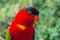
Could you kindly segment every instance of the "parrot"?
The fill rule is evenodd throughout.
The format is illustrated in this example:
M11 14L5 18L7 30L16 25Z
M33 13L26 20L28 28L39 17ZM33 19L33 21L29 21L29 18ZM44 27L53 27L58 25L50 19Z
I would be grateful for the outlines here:
M16 14L16 15L12 23L7 30L6 35L6 40L35 40L33 39L35 34L34 23L38 24L39 22L39 11L34 7L26 7L22 9Z

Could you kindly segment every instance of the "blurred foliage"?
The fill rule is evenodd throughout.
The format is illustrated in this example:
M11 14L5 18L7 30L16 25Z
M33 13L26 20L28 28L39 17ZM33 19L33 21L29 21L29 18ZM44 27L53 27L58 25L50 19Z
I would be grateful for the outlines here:
M41 40L60 40L60 0L34 0L32 1L32 0L0 0L0 36L2 36L3 38L5 38L5 32L6 32L6 30L9 26L11 23L13 21L14 17L16 14L22 8L27 6L32 6L32 5L37 8L39 11L40 12L40 15L39 15L40 16L40 23L38 25L35 25L35 28L36 28L36 33L35 33L35 40L40 40L41 39ZM31 4L33 4L31 5ZM33 3L32 3L33 2Z
M40 13L39 17L40 15L40 22L39 27L37 26L39 28L37 28L40 33L41 34L43 39L46 40L60 40L60 3L59 5L60 1L60 0L35 0L34 2L34 6L38 8Z

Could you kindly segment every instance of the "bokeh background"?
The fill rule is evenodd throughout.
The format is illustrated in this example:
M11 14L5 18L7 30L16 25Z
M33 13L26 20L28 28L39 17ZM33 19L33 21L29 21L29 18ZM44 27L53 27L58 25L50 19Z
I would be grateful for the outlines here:
M0 0L0 40L5 40L5 36L6 32L7 29L14 19L15 15L17 14L19 10L23 8L28 6L32 6L36 7L39 11L40 23L37 25L35 25L36 32L35 35L35 40L60 40L60 0Z

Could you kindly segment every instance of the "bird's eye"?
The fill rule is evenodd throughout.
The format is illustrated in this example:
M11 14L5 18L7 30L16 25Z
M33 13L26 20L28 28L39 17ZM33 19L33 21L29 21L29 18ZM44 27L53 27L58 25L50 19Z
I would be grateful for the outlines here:
M32 14L32 12L30 11L27 12L30 14Z

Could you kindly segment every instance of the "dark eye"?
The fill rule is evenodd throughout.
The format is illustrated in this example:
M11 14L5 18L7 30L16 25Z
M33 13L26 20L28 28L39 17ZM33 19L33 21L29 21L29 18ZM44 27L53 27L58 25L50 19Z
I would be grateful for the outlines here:
M28 11L28 14L32 14L32 12L30 11Z

